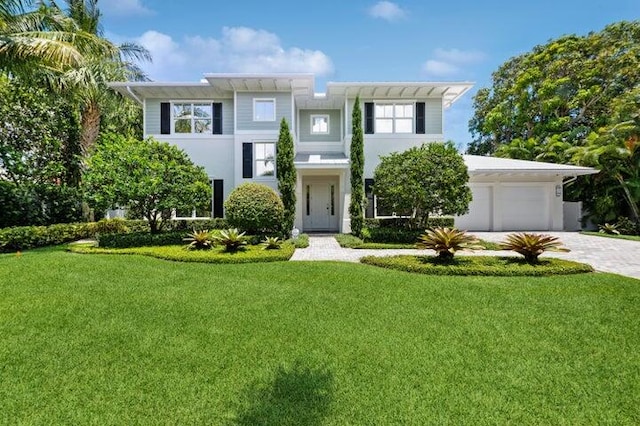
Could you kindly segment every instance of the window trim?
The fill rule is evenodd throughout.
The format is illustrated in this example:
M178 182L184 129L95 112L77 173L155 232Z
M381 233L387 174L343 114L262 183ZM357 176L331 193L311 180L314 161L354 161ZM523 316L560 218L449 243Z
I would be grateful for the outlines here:
M328 114L310 114L310 134L313 135L329 135L330 133L330 115ZM323 132L322 131L318 132L314 132L313 128L314 122L314 118L326 118L327 126L327 131Z
M374 112L373 116L374 126L374 134L387 135L416 135L416 101L410 100L411 101L393 100L380 100L378 101L374 101ZM410 118L412 123L411 130L410 132L396 132L396 120L400 119L405 120L409 118L403 117L399 118L395 116L395 109L396 105L400 105L404 106L411 105L413 108L413 113ZM388 119L392 120L392 132L380 132L377 128L377 119ZM378 106L387 106L390 105L393 107L393 117L378 117L375 111Z
M180 137L199 135L205 135L212 136L213 126L213 103L216 103L216 100L203 99L201 100L190 100L187 99L183 100L170 100L170 135L174 135ZM179 133L175 131L175 122L176 120L174 112L174 104L191 104L192 111L191 126L191 132L187 133ZM195 127L194 123L195 117L193 117L193 108L194 104L208 104L211 109L211 115L209 120L211 121L210 128L210 132L195 132Z
M253 165L252 163L253 171L253 180L267 180L271 181L276 179L276 156L277 144L275 141L267 140L261 140L257 141L252 141L253 155ZM265 161L265 159L257 159L257 144L269 144L273 145L274 149L273 166L273 175L263 175L259 176L257 172L257 161Z
M256 122L272 122L276 121L276 98L253 98L253 121ZM257 119L256 114L256 103L259 102L265 102L268 101L272 102L273 106L273 116L272 118L264 119Z

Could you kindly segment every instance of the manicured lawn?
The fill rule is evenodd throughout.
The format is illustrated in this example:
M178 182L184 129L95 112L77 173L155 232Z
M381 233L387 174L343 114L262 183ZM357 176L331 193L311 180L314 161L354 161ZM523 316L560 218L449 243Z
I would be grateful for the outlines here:
M583 231L580 233L587 235L598 236L602 237L611 238L621 239L635 241L640 241L640 236L632 235L626 235L606 234L602 233L593 231Z
M170 262L142 256L84 255L50 249L0 257L0 423L75 424L230 424L247 425L444 424L640 424L640 281L599 273L543 278L443 277L404 273L360 264L319 262L285 262L233 265Z

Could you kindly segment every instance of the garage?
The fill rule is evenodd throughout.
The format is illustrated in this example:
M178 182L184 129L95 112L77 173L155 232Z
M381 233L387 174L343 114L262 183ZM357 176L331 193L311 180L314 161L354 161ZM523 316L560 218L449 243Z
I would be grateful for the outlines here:
M563 230L563 187L566 182L577 176L597 173L598 171L592 168L558 164L490 157L466 155L464 157L470 177L469 184L473 197L467 214L455 218L455 227L471 231L556 231Z

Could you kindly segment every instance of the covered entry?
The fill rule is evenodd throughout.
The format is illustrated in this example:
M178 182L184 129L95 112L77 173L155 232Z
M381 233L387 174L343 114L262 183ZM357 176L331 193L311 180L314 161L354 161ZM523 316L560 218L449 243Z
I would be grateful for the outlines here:
M307 177L303 179L303 230L306 232L316 232L320 231L335 232L339 231L339 194L338 181L337 177L333 178L319 177Z

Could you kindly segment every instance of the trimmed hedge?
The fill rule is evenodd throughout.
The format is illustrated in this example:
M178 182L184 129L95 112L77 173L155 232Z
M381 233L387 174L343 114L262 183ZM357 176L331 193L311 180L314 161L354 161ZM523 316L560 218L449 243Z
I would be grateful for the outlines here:
M185 231L173 231L154 234L147 232L140 232L120 234L113 233L109 234L99 234L97 237L99 247L104 248L127 248L153 246L166 246L171 245L184 244L184 239L187 235Z
M224 248L216 247L210 250L187 250L184 245L157 246L151 247L111 248L93 247L82 245L78 245L69 247L69 251L76 253L91 254L105 254L138 255L148 256L171 261L228 264L253 263L262 262L287 261L294 253L295 247L290 242L285 242L276 250L265 250L260 246L247 246L243 249L236 252L231 253L224 251Z
M361 263L380 267L414 273L437 275L462 275L485 276L543 276L572 274L593 272L593 268L589 265L562 259L550 258L540 259L540 264L532 265L519 257L469 256L457 256L450 262L439 261L435 256L422 256L401 255L384 257L368 256L361 259Z
M296 240L295 240L291 238L286 241L294 244L295 248L305 248L309 247L309 238L308 234L307 234L301 233L303 234L300 234Z
M424 233L424 229L409 229L409 219L403 218L390 218L388 219L366 219L363 234L365 242L380 243L413 244L418 240L418 237ZM428 227L454 227L454 217L436 217L428 219Z
M184 231L188 232L193 230L198 231L220 229L228 229L230 227L226 219L220 218L213 218L211 219L200 219L196 220L190 219L185 220L183 219L175 219L166 224L166 230L171 231Z
M235 188L228 197L224 204L228 222L231 227L235 227L252 235L275 234L283 233L286 231L281 229L284 217L284 206L278 194L270 187L266 185L257 183L244 183Z
M47 226L26 226L6 228L0 229L0 252L10 252L15 251L60 244L80 239L92 237L94 232L90 224L84 223L76 223L74 224L59 224Z

